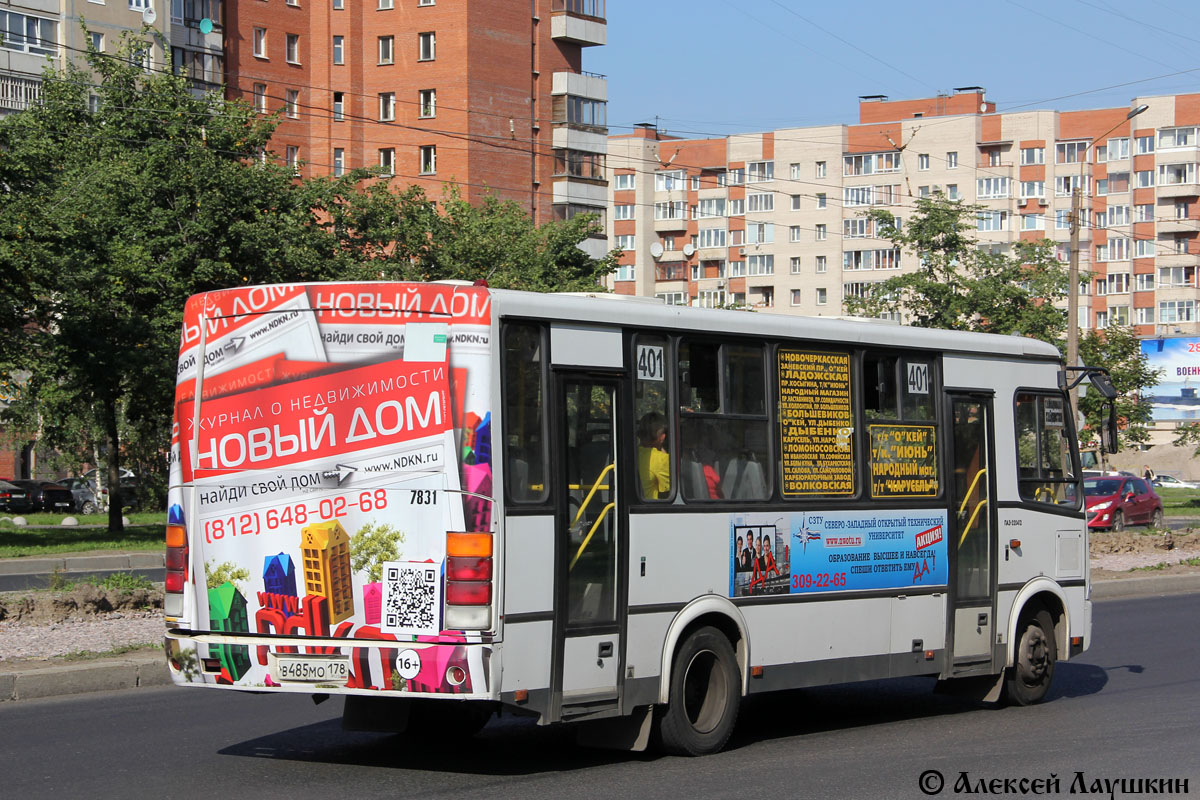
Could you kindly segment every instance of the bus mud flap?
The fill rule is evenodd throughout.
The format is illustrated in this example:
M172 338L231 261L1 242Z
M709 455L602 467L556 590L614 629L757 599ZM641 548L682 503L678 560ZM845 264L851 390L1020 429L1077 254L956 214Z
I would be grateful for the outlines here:
M983 702L992 703L997 702L1000 698L1004 682L1004 673L997 675L984 675L938 680L935 689L935 693L958 697L974 698Z
M642 706L634 709L629 716L609 718L598 720L575 723L577 744L587 747L640 752L645 751L648 745L653 721L652 706Z

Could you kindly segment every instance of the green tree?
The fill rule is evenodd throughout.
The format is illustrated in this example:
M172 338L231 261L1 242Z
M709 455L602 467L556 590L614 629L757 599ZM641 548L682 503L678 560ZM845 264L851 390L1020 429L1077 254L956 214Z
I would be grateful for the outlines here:
M917 326L1029 336L1056 343L1065 331L1065 315L1052 304L1066 295L1067 271L1054 257L1052 241L1018 242L1012 256L981 249L975 235L977 214L987 209L954 201L937 192L933 196L917 198L915 213L898 228L894 214L882 208L871 209L864 215L874 223L878 236L887 240L918 262L917 267L874 285L871 295L846 299L846 312L866 317L898 312L907 323Z
M361 527L350 539L350 554L351 566L355 572L366 570L369 582L380 582L382 575L383 562L399 560L400 556L399 545L405 541L405 534L386 523L369 522Z
M1107 368L1118 395L1116 405L1120 440L1123 445L1144 443L1150 438L1148 428L1152 414L1152 402L1144 394L1145 389L1157 383L1159 371L1150 367L1147 357L1142 353L1140 340L1134 328L1116 325L1111 325L1102 330L1090 330L1080 338L1079 352L1083 363L1089 366ZM1089 391L1079 398L1079 408L1085 419L1085 430L1080 434L1086 442L1095 437L1107 412L1106 402L1097 391Z

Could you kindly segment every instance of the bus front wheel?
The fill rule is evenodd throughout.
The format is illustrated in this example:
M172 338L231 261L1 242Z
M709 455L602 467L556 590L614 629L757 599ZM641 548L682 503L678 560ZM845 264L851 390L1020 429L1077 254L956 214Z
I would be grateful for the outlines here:
M1048 611L1040 610L1035 615L1023 618L1019 629L1013 666L1007 672L1005 685L1007 701L1011 704L1025 706L1040 702L1046 696L1053 678L1057 652L1053 621Z
M673 663L668 704L658 720L658 732L662 748L669 753L692 756L714 753L722 749L734 729L739 708L741 684L740 674L734 650L726 636L714 627L703 627L693 632L682 644Z

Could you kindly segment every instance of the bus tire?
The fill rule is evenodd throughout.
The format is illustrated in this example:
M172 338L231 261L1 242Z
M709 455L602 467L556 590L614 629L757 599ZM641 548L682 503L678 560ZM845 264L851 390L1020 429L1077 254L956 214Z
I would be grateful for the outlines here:
M1006 671L1005 694L1007 702L1012 705L1026 706L1041 702L1045 697L1052 682L1057 654L1057 647L1053 621L1048 611L1042 610L1031 616L1024 616L1019 625L1013 666Z
M692 756L715 753L723 748L734 728L740 704L741 684L739 668L733 648L723 633L712 627L702 627L690 634L679 648L673 663L667 706L661 710L658 722L658 736L662 750L672 754Z

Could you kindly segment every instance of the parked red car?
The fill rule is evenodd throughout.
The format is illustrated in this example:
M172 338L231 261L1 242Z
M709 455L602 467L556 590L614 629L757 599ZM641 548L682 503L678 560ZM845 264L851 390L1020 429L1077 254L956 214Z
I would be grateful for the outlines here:
M1127 525L1149 525L1156 528L1163 526L1163 503L1151 485L1142 478L1118 476L1090 477L1084 480L1085 501L1089 528L1106 528L1121 532Z

